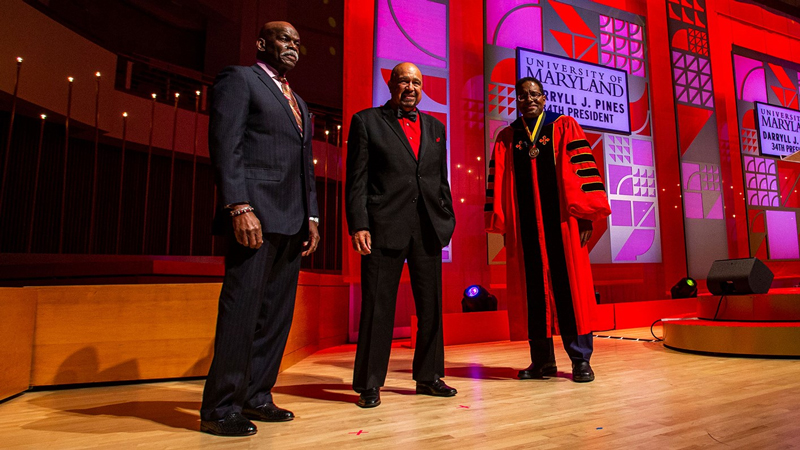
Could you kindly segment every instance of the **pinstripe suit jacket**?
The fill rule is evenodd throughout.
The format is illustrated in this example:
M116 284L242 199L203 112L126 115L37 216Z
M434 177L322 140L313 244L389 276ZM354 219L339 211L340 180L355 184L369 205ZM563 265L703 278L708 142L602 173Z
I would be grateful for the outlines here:
M215 81L211 101L209 125L209 149L218 187L219 205L213 228L215 234L230 233L232 220L224 209L225 205L247 202L256 209L255 213L261 222L263 232L293 235L308 225L308 217L319 215L316 193L311 139L313 134L307 104L295 94L303 119L303 134L299 129L289 103L275 83L260 66L230 66L222 70Z

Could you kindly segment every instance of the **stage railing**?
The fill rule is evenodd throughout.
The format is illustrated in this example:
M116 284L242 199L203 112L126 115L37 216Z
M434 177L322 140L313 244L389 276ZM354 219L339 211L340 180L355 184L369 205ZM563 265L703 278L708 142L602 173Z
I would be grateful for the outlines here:
M185 95L192 103L195 120L195 128L176 126L181 96L171 93L174 110L171 121L154 121L150 118L135 118L150 121L150 129L164 127L171 131L172 149L134 143L126 139L127 114L122 116L122 139L107 138L97 124L82 124L65 117L38 116L37 105L25 104L24 111L16 111L17 98L15 91L10 110L0 111L0 133L2 174L0 194L0 253L221 256L224 252L222 239L211 237L211 220L214 214L216 193L209 159L197 153L198 133L196 123L205 102L205 92L197 90L194 95ZM341 256L341 142L340 117L329 111L314 108L314 148L320 216L321 248L310 258L304 258L304 269L341 270ZM175 147L177 142L195 143L193 149ZM99 72L95 116L99 117ZM194 138L182 139L181 133L194 133Z

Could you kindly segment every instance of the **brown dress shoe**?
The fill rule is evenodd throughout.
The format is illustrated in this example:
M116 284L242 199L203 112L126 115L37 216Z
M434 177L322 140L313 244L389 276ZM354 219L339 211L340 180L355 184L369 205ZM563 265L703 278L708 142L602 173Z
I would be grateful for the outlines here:
M203 432L220 436L247 436L256 434L257 430L256 426L240 413L236 412L230 414L220 420L201 420L200 431Z

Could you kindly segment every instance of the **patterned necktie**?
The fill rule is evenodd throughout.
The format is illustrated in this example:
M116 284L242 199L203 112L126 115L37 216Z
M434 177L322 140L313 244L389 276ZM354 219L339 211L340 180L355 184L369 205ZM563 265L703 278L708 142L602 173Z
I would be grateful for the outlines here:
M295 98L289 85L288 80L284 77L275 77L281 84L281 89L283 94L289 103L293 113L298 126L302 134L303 127L303 123L301 113L297 102Z

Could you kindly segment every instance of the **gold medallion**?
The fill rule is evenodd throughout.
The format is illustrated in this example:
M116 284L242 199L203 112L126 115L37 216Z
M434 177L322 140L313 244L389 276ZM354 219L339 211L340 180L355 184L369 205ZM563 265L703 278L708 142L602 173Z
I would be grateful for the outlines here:
M528 153L530 158L532 159L536 158L539 154L539 150L538 147L534 146L533 146L529 149Z

